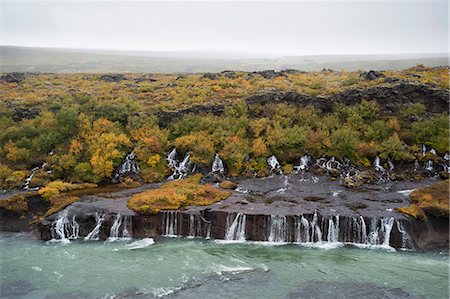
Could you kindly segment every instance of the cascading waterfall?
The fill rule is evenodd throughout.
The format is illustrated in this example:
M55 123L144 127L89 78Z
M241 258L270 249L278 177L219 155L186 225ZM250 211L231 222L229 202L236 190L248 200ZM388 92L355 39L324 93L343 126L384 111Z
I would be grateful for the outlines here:
M339 215L336 215L335 219L333 222L333 218L328 219L328 224L329 222L328 228L327 242L338 242L339 236Z
M437 154L435 149L433 148L431 148L430 153L434 155L436 155Z
M383 237L383 241L382 245L387 246L391 245L390 244L390 237L394 222L394 218L390 217L392 218L385 218L381 219L381 230L380 230Z
M173 173L169 178L170 180L175 179L180 179L184 178L191 172L193 172L191 160L190 162L190 155L188 152L180 163L177 159L177 152L175 147L172 151L170 151L166 159L168 163L168 166L172 169Z
M118 176L123 175L127 173L135 173L135 174L139 173L139 169L140 171L138 164L134 161L135 157L135 156L134 152L132 152L126 156L124 161L120 167L118 172L117 175Z
M378 172L384 173L385 171L385 169L381 165L381 161L379 156L377 156L374 161L373 163L374 169Z
M174 237L178 236L180 231L181 231L181 222L179 218L180 215L178 211L167 211L163 213L165 217L164 220L164 236L170 237ZM178 225L180 222L180 226Z
M412 170L416 171L420 169L420 165L418 160L416 159L415 158L414 165L414 169Z
M225 236L225 240L245 241L246 216L245 214L241 213L229 213L227 217L227 224Z
M126 239L131 238L131 236L129 230L130 229L131 231L131 227L129 227L131 223L128 216L121 216L120 213L117 213L111 228L108 239L112 241L119 239L120 229L121 226L122 228L122 238Z
M298 172L302 171L303 172L307 170L308 168L309 163L311 159L308 155L305 155L300 158L300 163L299 165L294 167L294 169Z
M426 162L425 169L430 172L433 172L434 171L434 167L433 162L434 161L430 160Z
M425 156L427 151L426 147L423 143L421 147L422 149L422 156Z
M225 170L224 169L223 161L222 161L217 153L216 152L214 160L212 164L212 167L211 172L214 173L219 173L224 174Z
M397 230L401 233L402 237L402 244L401 249L404 249L413 248L413 246L412 241L410 236L406 231L403 226L403 225L400 221L396 220L396 222Z
M51 230L52 239L66 241L77 239L79 238L79 225L76 221L74 214L70 220L69 219L68 214L68 210L66 209L60 213L58 218L52 223Z
M29 186L36 172L42 169L44 169L47 164L44 162L41 166L35 167L32 169L30 174L25 180L25 184L24 182L23 189L25 190L29 190L31 191L40 189L38 188L40 187L30 188Z
M190 214L189 217L189 233L188 238L201 237L202 226L201 225L201 219L199 215L194 214Z
M325 166L328 171L338 170L342 168L342 164L339 161L338 162L334 156L331 159L326 162Z
M95 213L96 223L95 227L94 228L84 239L85 240L98 240L99 238L100 229L102 224L105 219L105 215L100 215L97 213Z
M287 230L287 225L286 216L278 215L271 215L269 219L269 233L268 240L269 242L278 243L283 243L288 241L287 238L288 233Z
M270 172L272 173L276 172L280 174L282 174L281 166L279 162L275 156L273 155L267 159L267 162L270 167Z

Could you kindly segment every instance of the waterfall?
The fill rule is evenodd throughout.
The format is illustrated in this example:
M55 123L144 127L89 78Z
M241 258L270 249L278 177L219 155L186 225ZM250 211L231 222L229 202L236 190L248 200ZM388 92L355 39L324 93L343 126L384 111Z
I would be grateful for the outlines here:
M130 231L132 230L132 226L131 217L127 216L124 217L124 218L122 234L122 238L130 238L132 237Z
M333 221L333 217L331 217L328 221L329 225L328 226L328 230L327 241L330 242L338 242L339 236L339 215L336 215L335 217L335 221Z
M342 165L339 161L338 162L334 156L333 156L330 160L326 162L325 166L328 171L339 170L341 167L342 169Z
M368 242L367 231L367 230L364 218L361 216L360 216L361 230L361 234L360 243L365 244Z
M99 216L97 212L96 214L95 212L96 224L94 228L84 239L85 240L98 240L101 226L105 218L105 216L104 214Z
M287 190L289 181L289 177L287 175L283 175L284 178L283 183L283 187L277 190L276 192L280 193L284 193Z
M310 237L311 242L315 242L314 241L318 242L322 242L322 232L319 225L319 219L317 213L317 211L316 210L313 216L313 219L310 226L311 226L311 239Z
M435 149L433 148L431 148L430 153L434 155L436 155L437 154Z
M122 218L120 214L121 213L117 213L115 220L112 226L111 227L110 231L110 235L109 239L114 240L118 239L119 237L119 229L122 223Z
M434 161L430 160L426 162L425 169L430 172L433 172L434 170L433 162Z
M216 152L214 160L212 164L212 167L211 172L216 172L224 174L224 167L223 162L220 158L218 154Z
M412 241L410 236L406 231L403 226L403 225L400 221L396 220L396 225L398 230L402 235L402 249L413 248Z
M294 168L297 172L301 171L303 172L307 170L308 169L308 165L311 159L308 155L305 155L300 158L300 163L299 165L294 167Z
M273 155L267 159L267 162L270 167L270 172L273 173L275 171L279 173L280 175L282 172L281 167L277 158Z
M295 217L295 242L298 243L309 243L310 241L310 224L308 220L302 215L302 216L298 217L300 216Z
M30 188L29 186L36 172L40 170L40 169L44 169L46 165L46 162L45 162L40 165L42 166L35 167L32 169L30 174L25 180L25 184L24 182L23 189L26 190L30 190L30 191L34 190L38 190L39 188L40 187Z
M389 171L395 170L394 169L395 167L392 161L390 160L392 159L388 159L387 164L388 162L389 167Z
M390 217L392 218L383 218L381 221L381 231L380 229L383 239L383 241L382 245L387 246L391 245L390 244L390 236L394 222L394 218Z
M170 237L174 237L178 236L180 231L181 231L181 224L179 227L177 223L182 222L178 219L180 215L177 211L167 211L163 213L165 217L164 222L164 236Z
M245 241L246 215L242 213L229 213L227 217L227 224L225 236L225 240Z
M420 165L418 160L416 159L415 158L414 165L414 171L418 171L416 170L420 169Z
M287 242L287 224L286 217L281 215L271 215L269 221L269 233L268 240L269 242L278 243L282 243Z
M201 225L201 218L198 216L200 215L190 214L189 217L189 233L188 238L201 237L202 226Z
M134 152L132 152L126 156L124 161L120 167L118 172L117 175L118 176L123 175L127 173L135 173L135 174L139 173L139 169L140 171L138 164L134 161L135 157L135 156Z
M425 156L427 151L426 147L423 143L421 147L422 151L422 156Z
M192 168L192 164L190 160L190 155L188 152L180 163L177 159L177 152L175 148L171 151L170 151L166 159L168 163L168 166L172 169L173 173L169 178L170 180L173 179L181 179L186 177L189 173L193 171Z
M74 240L79 238L79 230L80 226L76 221L75 214L69 221L68 214L68 210L66 209L60 213L58 218L52 223L51 230L51 234L53 239L58 239L64 241Z
M443 156L444 163L442 165L444 173L445 172L449 172L450 168L449 169L450 155L449 153L445 153L444 158Z
M380 163L381 161L379 156L377 156L374 161L373 163L374 169L378 172L384 173L385 171L385 170L381 165Z

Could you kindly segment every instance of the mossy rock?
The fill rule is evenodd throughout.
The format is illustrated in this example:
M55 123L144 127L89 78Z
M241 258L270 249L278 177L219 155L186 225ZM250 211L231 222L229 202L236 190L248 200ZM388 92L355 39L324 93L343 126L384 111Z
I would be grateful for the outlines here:
M221 182L219 185L220 188L225 189L233 190L237 188L238 186L239 185L231 181L226 180L226 181Z
M208 205L227 198L231 193L226 191L220 190L208 184L203 185L200 183L202 176L201 174L197 174L185 179L172 181L164 184L156 189L150 189L135 195L129 200L127 204L129 208L139 213L146 214L155 214L162 210L174 210L182 207L191 205L200 206Z
M432 215L436 217L445 218L449 218L449 180L445 180L430 186L415 190L410 195L412 203L409 207L398 208L397 211L408 215L420 220L423 220L427 218L427 215Z

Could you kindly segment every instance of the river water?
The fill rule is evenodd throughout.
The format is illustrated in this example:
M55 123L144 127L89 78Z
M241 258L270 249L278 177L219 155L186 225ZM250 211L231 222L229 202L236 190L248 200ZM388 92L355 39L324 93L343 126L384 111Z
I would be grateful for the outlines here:
M1 298L151 298L155 297L198 298L449 298L448 286L449 280L448 255L350 247L312 247L295 245L271 246L259 243L223 243L203 240L175 238L138 240L100 241L74 241L67 244L46 242L33 239L25 234L12 234L0 233L0 275Z

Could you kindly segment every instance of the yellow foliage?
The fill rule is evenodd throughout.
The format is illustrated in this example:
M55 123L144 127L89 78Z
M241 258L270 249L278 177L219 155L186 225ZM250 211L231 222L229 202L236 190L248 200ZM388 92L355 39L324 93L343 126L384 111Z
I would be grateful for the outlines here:
M97 185L95 184L84 183L82 184L74 184L65 182L59 180L51 182L44 187L39 190L38 193L45 198L45 199L50 200L53 198L57 197L62 193L74 190L93 188L97 187Z
M150 156L147 162L147 163L150 167L154 167L160 162L161 158L162 157L158 154L157 154Z
M412 202L409 207L404 207L397 209L400 212L413 216L413 217L421 220L426 219L426 215L429 214L433 215L437 217L449 218L449 180L445 180L427 187L415 190L410 194L410 197Z
M135 194L127 203L129 208L137 212L147 214L155 214L162 210L174 210L184 206L193 205L199 206L208 205L227 198L231 193L214 188L210 185L201 185L200 181L203 175L197 174L182 180L178 180L169 182L162 185L157 189L150 189L138 194Z
M267 147L263 139L261 138L257 138L253 140L252 145L252 153L256 156L267 156L268 152Z

